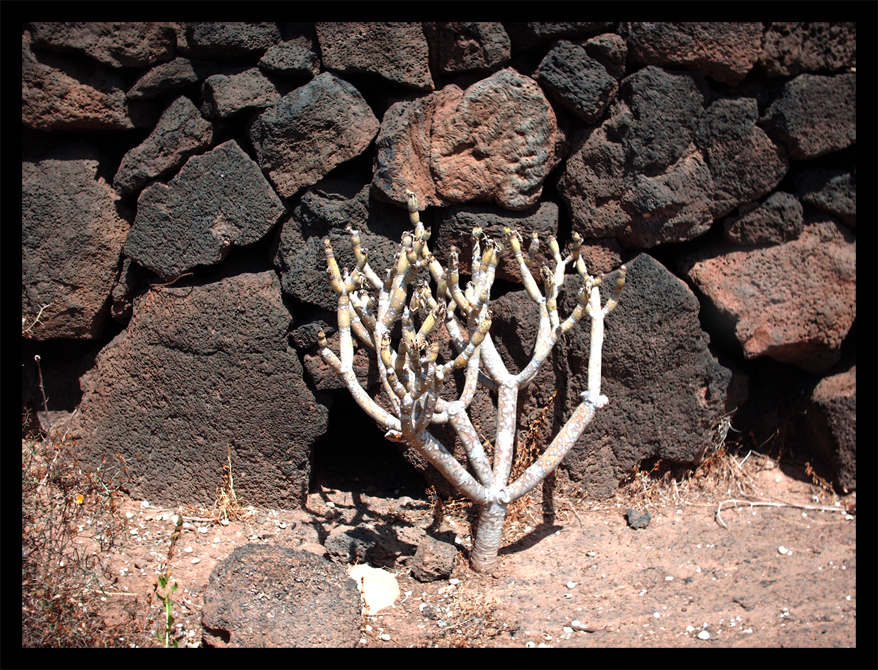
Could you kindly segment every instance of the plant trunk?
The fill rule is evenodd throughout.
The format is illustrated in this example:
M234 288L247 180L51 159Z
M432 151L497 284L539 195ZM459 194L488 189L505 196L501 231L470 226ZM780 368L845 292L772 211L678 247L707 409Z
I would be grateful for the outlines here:
M491 501L481 506L471 559L474 569L479 572L490 572L498 565L498 552L504 523L508 505L495 501Z

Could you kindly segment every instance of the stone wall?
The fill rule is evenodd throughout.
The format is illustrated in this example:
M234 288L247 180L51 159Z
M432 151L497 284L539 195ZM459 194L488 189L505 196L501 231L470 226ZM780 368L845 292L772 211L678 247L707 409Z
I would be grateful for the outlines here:
M69 432L86 461L121 453L133 471L132 494L171 503L212 501L231 448L239 495L257 505L296 506L306 495L316 449L347 442L351 452L371 449L381 433L345 430L359 422L346 412L331 412L333 399L346 392L315 353L317 330L333 333L335 298L325 277L322 239L331 236L342 266L353 262L344 226L359 229L374 268L386 268L408 223L404 191L417 192L440 260L456 244L466 264L474 224L495 235L506 225L569 242L574 231L585 237L590 272L609 273L627 262L629 278L619 308L608 318L603 387L610 400L564 464L593 495L608 495L634 466L655 458L695 464L717 447L729 414L742 443L815 459L839 486L855 488L856 31L853 23L587 23L28 24L22 29L22 266L23 404L41 411L42 425ZM521 424L547 435L569 416L585 383L589 330L583 325L565 338L553 360L521 398ZM515 265L504 259L498 270L493 336L512 367L527 359L537 323ZM486 392L473 402L476 424L489 436L495 400ZM373 360L360 349L357 372L377 392ZM45 413L33 356L40 354L49 410ZM429 467L403 452L431 480ZM561 300L569 312L576 296Z

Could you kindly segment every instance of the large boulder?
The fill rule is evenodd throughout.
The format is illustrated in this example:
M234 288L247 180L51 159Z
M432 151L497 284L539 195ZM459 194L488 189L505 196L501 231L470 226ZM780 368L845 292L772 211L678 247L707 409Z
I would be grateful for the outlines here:
M211 265L221 262L233 247L244 246L258 241L277 223L285 211L281 202L253 160L247 155L236 141L231 140L203 155L191 157L184 167L168 184L154 183L145 190L139 198L137 215L125 246L126 255L166 279L176 277L200 265Z
M367 148L379 130L379 122L359 91L350 84L330 73L323 73L304 86L295 89L256 118L249 131L250 139L255 149L258 163L282 197L290 197L303 188L315 184L338 165L359 155Z
M229 557L217 563L212 572L205 592L202 622L204 644L209 647L234 648L354 647L358 643L361 622L361 598L357 586L344 567L305 551L269 545L249 544L235 549Z
M729 245L720 245L700 251L684 262L682 271L734 325L734 330L746 358L767 355L781 362L794 364L814 374L824 374L839 360L841 344L853 324L856 314L856 242L850 231L823 213L805 219L804 231L797 238L778 245L745 249Z
M505 209L522 210L534 205L541 195L543 183L555 163L554 151L558 130L555 114L536 82L511 68L506 68L464 90L452 84L434 94L412 101L396 103L387 110L377 142L373 184L380 197L401 204L407 202L406 189L417 193L422 206L442 206L470 202L494 202Z
M303 504L308 490L312 444L325 431L328 412L323 400L308 389L299 360L286 341L291 317L282 300L280 284L273 270L257 274L243 274L202 286L154 287L136 300L128 328L100 352L94 369L82 378L83 399L80 410L81 457L97 462L119 452L125 459L131 475L131 495L172 505L187 503L209 505L215 500L230 446L235 489L241 500L260 506L293 508Z
M55 338L94 339L102 334L109 315L109 299L121 265L121 255L130 223L121 216L117 206L118 196L100 169L107 162L96 150L80 141L22 162L22 333L24 337L42 340Z

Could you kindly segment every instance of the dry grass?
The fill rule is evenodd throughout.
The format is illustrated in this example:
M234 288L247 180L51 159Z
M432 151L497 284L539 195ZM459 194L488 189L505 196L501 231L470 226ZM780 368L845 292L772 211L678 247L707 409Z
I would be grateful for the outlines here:
M133 612L128 620L110 626L103 618L105 590L113 582L104 558L127 528L127 521L118 508L121 487L128 478L124 462L119 455L114 463L104 463L96 469L86 467L73 456L72 444L64 434L37 434L32 431L32 417L24 416L22 424L29 429L22 442L22 647L92 647L129 646L132 637L140 637Z

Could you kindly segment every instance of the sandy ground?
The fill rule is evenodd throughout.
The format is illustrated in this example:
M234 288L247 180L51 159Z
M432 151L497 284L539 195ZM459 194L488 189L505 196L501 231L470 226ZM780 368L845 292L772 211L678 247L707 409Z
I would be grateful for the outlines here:
M539 490L509 516L500 567L491 575L473 573L461 551L450 579L425 584L412 579L405 556L393 567L402 595L392 608L362 619L359 647L485 646L490 647L790 647L856 647L856 528L855 493L840 499L796 466L751 453L740 466L741 456L724 456L696 474L674 479L667 473L635 473L614 499L597 501L578 496L575 487L560 480L551 496L553 514ZM319 545L335 526L368 523L398 532L423 529L435 522L435 499L427 495L369 495L375 488L335 477L311 494L305 509L293 511L244 509L240 518L223 525L215 520L216 510L183 509L183 522L171 560L167 559L178 511L124 497L120 509L129 524L105 562L103 617L115 624L127 619L128 633L115 642L125 646L156 646L155 629L162 612L152 591L162 563L180 587L174 594L175 636L181 646L201 646L201 609L210 571L237 546L253 542L320 550ZM471 541L467 503L447 500L440 529L454 534L464 550ZM626 509L650 512L651 520L645 528L628 527Z

